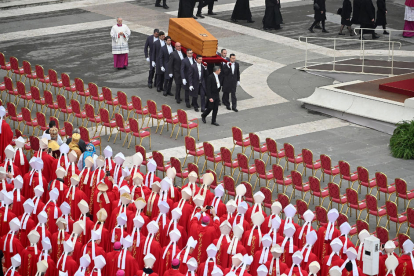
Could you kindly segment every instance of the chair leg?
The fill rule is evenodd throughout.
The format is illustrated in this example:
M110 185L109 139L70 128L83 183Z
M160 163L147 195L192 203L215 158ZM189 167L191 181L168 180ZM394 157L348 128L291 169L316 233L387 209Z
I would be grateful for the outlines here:
M182 127L180 125L175 139L177 140L178 136L180 132L180 128L182 131Z
M176 125L177 124L174 124L172 130L170 137L171 138L173 136Z
M122 146L124 146L126 141L127 141L128 135L131 133L126 133L126 135Z

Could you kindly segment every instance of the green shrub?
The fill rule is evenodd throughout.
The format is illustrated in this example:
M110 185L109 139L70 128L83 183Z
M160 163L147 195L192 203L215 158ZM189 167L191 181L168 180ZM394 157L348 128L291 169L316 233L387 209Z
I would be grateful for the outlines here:
M397 158L410 159L414 159L414 121L402 121L396 125L396 129L394 130L393 134L390 139L390 148L392 156Z

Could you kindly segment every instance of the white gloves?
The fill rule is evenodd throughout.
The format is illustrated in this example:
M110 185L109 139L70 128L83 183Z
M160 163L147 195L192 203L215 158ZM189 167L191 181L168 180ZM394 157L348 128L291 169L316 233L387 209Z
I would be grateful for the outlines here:
M237 86L240 86L240 81L238 81L237 84Z
M231 68L231 63L229 61L227 64L228 68Z
M161 70L163 72L165 72L165 69L162 65Z
M150 62L150 60L148 56L146 59L147 62Z
M187 83L186 79L184 79L182 80L183 84L184 85L188 84Z
M152 66L155 67L156 65L155 61L152 61Z
M172 78L173 76L173 74L169 74L169 77Z
M188 88L192 91L195 89L193 88L195 87L191 86Z

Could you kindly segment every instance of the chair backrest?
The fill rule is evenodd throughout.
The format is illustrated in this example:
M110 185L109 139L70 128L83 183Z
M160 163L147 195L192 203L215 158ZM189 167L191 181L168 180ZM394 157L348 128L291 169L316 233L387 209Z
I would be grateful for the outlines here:
M280 193L277 196L278 200L281 204L282 206L282 210L287 206L290 204L290 200L288 196L286 194Z
M88 82L88 88L91 96L94 97L99 97L98 86L94 83L90 82L89 84Z
M142 109L142 101L140 97L136 96L132 96L131 98L133 107L135 110L141 111Z
M16 139L22 136L23 136L22 132L18 129L15 129L15 131Z
M85 91L84 88L84 81L80 78L75 78L75 86L77 91L79 92L83 92Z
M25 84L23 82L19 81L18 80L16 84L17 90L20 96L24 96L26 95L26 91Z
M71 84L70 82L70 78L68 74L64 73L61 73L61 77L62 83L65 88L70 88Z
M130 130L134 133L139 133L140 129L139 130L139 125L138 121L134 118L130 117L132 118L127 119L129 120L129 124Z
M171 157L170 160L171 167L175 168L176 169L176 173L182 173L182 169L181 162L180 160L174 157ZM153 153L153 157L154 159L154 155Z
M248 182L244 182L244 181L239 185L244 185L246 189L245 199L246 198L247 198L251 200L253 200L253 190L252 185Z
M214 149L213 145L208 142L203 142L203 146L205 157L214 158Z
M408 208L406 209L407 215L408 223L412 225L414 225L414 208Z
M286 157L291 159L294 158L295 158L294 147L289 143L284 143L284 148Z
M194 138L190 136L185 136L185 145L186 151L194 151L195 153L196 149L196 143Z
M52 105L53 106L54 104L53 95L50 91L46 90L43 91L45 103L48 105ZM40 99L40 92L38 88L36 86L38 93L39 91L39 101ZM59 108L59 105L58 106Z
M72 123L71 123L67 121L65 121L64 124L65 134L69 137L71 137L73 133L73 127Z
M277 148L277 144L275 140L271 138L266 138L266 142L267 148L269 153L272 153L277 154L278 152Z
M4 54L0 52L0 66L5 66L6 64L6 60Z
M113 100L112 96L112 92L110 88L106 87L102 87L103 97L105 101L111 101Z
M374 196L370 194L366 194L365 198L366 200L367 207L370 211L377 212L378 210L378 205L377 198Z
M128 102L126 93L122 91L117 91L117 95L119 104L122 106L128 106Z
M240 168L242 169L249 170L249 161L246 155L242 153L238 153L237 156L238 163Z
M6 89L6 90L13 91L14 89L13 82L11 78L6 76L4 78L4 82Z
M347 188L346 190L346 194L347 200L350 204L359 206L358 205L359 203L358 196L358 195L357 191L351 188Z
M144 147L139 145L136 145L135 148L136 153L140 152L141 153L143 157L143 161L146 161L146 151Z
M232 131L233 141L240 142L244 141L243 140L242 130L238 127L232 127Z
M80 114L81 112L80 104L78 100L74 99L72 99L71 102L72 109L75 114ZM85 108L86 110L86 105Z
M16 107L14 103L10 102L8 102L6 103L8 115L12 117L17 117Z
M396 190L399 195L403 195L406 196L407 194L407 185L406 181L400 178L396 178L395 180L395 184Z
M59 121L56 117L50 116L49 119L49 121L54 121L55 123L56 128L60 129L59 128Z
M391 201L386 201L385 204L387 212L387 214L389 217L396 218L398 217L398 211L396 203Z
M254 148L258 148L262 147L260 145L260 139L258 135L254 133L249 133L249 137L251 146Z
M57 95L57 100L58 108L61 109L65 109L67 108L66 99L63 95Z
M39 151L40 147L39 138L35 136L31 136L29 137L30 145L31 149L34 151Z
M19 65L18 60L17 58L12 56L11 58L10 56L10 65L12 70L17 70L19 69Z
M85 104L85 106L84 107L87 118L92 119L96 118L95 117L95 113L94 106L90 104ZM120 114L116 114L116 115L120 115L122 117Z
M120 114L115 114L115 118L116 124L118 128L124 128L124 120L122 115Z
M157 110L156 103L152 100L147 100L148 111L151 115L155 115L157 114Z
M320 156L322 170L331 170L332 166L331 158L328 155L322 154Z
M295 170L291 171L291 173L292 181L295 187L303 188L302 187L303 183L302 181L302 177L301 173Z
M171 107L165 104L161 106L162 111L163 115L164 118L167 119L172 120L172 112Z
M388 190L388 186L387 177L384 173L380 172L376 172L375 175L377 185L379 188L383 188Z
M32 121L31 114L31 113L28 108L24 107L21 108L21 109L23 120L26 122L30 122Z
M366 231L370 232L369 229L369 225L366 221L362 220L357 220L356 223L357 232L359 233L363 230L368 230Z
M31 95L34 100L38 100L39 101L41 100L40 91L38 87L36 86L31 86L30 91L31 91ZM52 101L53 103L53 99L52 97Z
M102 122L105 123L109 124L110 122L110 118L109 111L105 108L100 108L99 110L99 114Z
M308 209L308 205L304 200L300 199L296 199L296 205L297 211L300 216L304 216L303 215Z
M45 78L44 73L44 68L40 65L35 65L35 69L36 73L38 79L43 79Z
M377 226L376 229L376 235L378 239L379 239L381 244L385 244L389 239L389 232L386 228L379 226Z
M328 182L328 188L330 197L336 199L340 199L340 190L339 185L338 185L335 183L330 182L329 184Z
M57 72L53 69L49 69L48 71L49 79L51 83L58 83L58 81Z
M43 127L47 127L46 121L46 117L45 114L41 113L42 112L37 112L36 115L37 121L39 125L39 126Z
M193 163L189 163L188 162L187 167L189 173L191 172L195 172L197 175L198 180L200 178L199 169L197 165Z
M210 186L213 189L218 186L217 181L217 175L215 171L210 169L208 169L207 168L206 173L210 173L212 174L214 179Z
M225 163L231 163L232 161L232 155L230 150L229 149L225 147L221 147L220 150L221 155L222 159Z
M367 169L361 166L359 166L358 168L357 166L358 178L360 182L363 182L368 183L369 181L369 173Z
M82 126L79 127L79 128L81 139L84 140L85 143L89 143L90 142L90 138L88 129Z
M340 213L339 214L337 221L337 225L339 226L343 224L345 222L349 222L348 217L346 214Z
M351 175L350 166L348 162L340 160L338 163L339 167L340 176L342 177L345 176L350 177Z
M266 175L266 169L265 162L263 160L259 159L255 159L254 162L256 168L256 172L261 175Z
M397 239L398 237L398 246L400 250L403 250L403 244L404 244L406 240L410 239L411 238L407 235L402 233L399 233ZM403 275L404 276L405 272Z
M328 223L327 212L327 210L322 206L315 206L315 212L316 220L320 222L321 223Z
M223 181L224 189L229 192L235 193L236 192L235 187L235 183L234 179L230 176L226 175L223 176Z
M26 61L24 61L22 62L24 73L27 75L31 75L32 73L31 65L30 62ZM1 56L0 54L0 58L1 60ZM1 63L0 65L2 65Z
M184 110L180 109L178 109L177 112L178 119L180 124L187 124L188 122L187 114Z
M308 165L312 165L313 163L313 154L311 150L304 148L306 149L302 149L302 155L304 164Z
M320 181L317 177L311 176L310 175L309 180L310 189L313 193L314 192L320 193L321 191L320 185Z
M283 181L284 179L284 172L283 167L277 164L273 164L272 166L272 170L274 178L277 180Z
M157 166L157 167L162 168L164 167L164 157L162 153L157 151L152 151L152 157L155 162L156 162Z
M272 203L272 194L271 190L267 187L262 187L261 186L260 191L264 194L265 198L263 201L264 205L265 204L271 205Z

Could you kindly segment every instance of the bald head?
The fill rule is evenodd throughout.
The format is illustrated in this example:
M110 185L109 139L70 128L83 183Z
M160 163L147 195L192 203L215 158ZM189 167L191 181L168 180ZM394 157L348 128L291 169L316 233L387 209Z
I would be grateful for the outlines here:
M181 44L178 42L175 43L175 48L177 51L181 51Z

